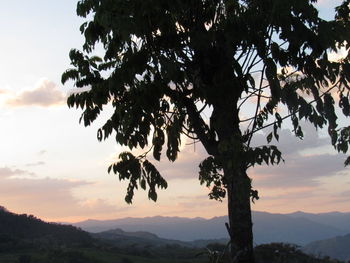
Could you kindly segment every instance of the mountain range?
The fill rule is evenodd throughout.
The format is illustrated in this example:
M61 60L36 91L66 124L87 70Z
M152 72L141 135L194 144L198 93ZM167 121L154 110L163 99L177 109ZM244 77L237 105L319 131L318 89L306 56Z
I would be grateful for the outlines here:
M180 258L185 260L180 262L199 262L195 255L202 253L204 248L225 249L228 240L227 236L221 239L201 239L201 232L194 236L198 240L190 241L184 241L159 237L153 233L135 230L143 222L142 228L158 226L160 231L171 224L173 231L176 227L184 227L186 223L193 227L192 231L203 230L203 224L210 228L210 224L225 222L226 217L216 217L211 219L193 218L195 219L171 217L128 218L108 221L109 224L119 223L132 228L132 232L119 229L113 229L96 233L87 233L73 226L45 222L31 215L24 214L20 215L11 212L0 206L0 262L15 262L32 259L30 262L51 262L51 258L60 259L54 262L66 262L69 258L73 262L124 262L128 257L128 260L135 259L138 263L138 258L154 258L156 262L176 262ZM341 260L350 260L350 234L334 237L312 242L303 247L303 251L316 257L307 255L293 245L275 242L285 242L292 243L291 239L306 240L305 236L310 235L314 237L328 235L342 230L333 227L331 222L344 222L341 229L347 229L348 225L344 219L350 215L342 213L326 213L327 222L320 214L317 223L311 220L314 215L299 212L288 215L272 214L261 212L254 212L253 216L255 223L255 235L269 232L270 236L257 237L263 240L274 238L287 239L287 241L272 240L276 243L259 245L255 247L256 255L263 258L268 258L270 263L275 255L278 261L282 255L288 256L289 262L339 262L326 258L320 259L319 256L327 256ZM98 222L103 227L103 221L90 220L86 222L92 227ZM207 228L206 237L210 234L213 229ZM178 228L178 235L185 229ZM322 231L322 227L326 227L327 231ZM160 258L164 261L156 261ZM104 260L100 259L103 254ZM43 249L47 252L42 253Z
M341 213L337 212L316 214L297 212L289 214L276 214L254 211L253 216L254 243L258 244L276 242L284 242L304 245L313 241L331 238L350 233L350 213ZM225 225L227 221L227 217L223 216L209 219L199 218L168 217L156 216L157 217L133 218L126 218L111 220L88 220L72 224L86 231L95 233L118 228L128 232L142 231L151 232L164 239L173 239L183 241L191 241L201 239L229 239Z

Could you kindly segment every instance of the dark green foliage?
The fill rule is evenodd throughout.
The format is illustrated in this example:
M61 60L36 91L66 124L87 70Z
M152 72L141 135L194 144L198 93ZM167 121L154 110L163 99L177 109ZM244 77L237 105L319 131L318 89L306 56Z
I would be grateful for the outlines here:
M134 263L134 261L133 261L128 258L122 258L121 263Z
M68 263L97 263L102 261L100 261L89 258L86 254L81 251L77 250L72 250L68 249L64 250L60 249L52 249L47 252L46 258L47 262L54 263L59 263L63 262Z
M137 190L139 186L146 191L146 182L149 187L148 197L154 201L158 200L157 199L156 187L167 188L167 183L162 177L154 165L147 160L143 160L134 156L128 152L124 152L119 155L120 162L113 164L108 168L108 172L113 171L114 173L119 175L119 180L129 180L129 184L127 190L127 194L124 200L128 203L131 203L135 187Z
M32 261L32 259L30 255L20 255L18 258L18 263L31 263Z
M212 157L209 157L203 161L199 166L200 170L199 175L200 183L202 184L206 184L207 187L213 186L211 193L209 195L210 198L220 200L225 197L226 192L225 187L226 189L226 185L222 178L221 166L214 161L216 160Z

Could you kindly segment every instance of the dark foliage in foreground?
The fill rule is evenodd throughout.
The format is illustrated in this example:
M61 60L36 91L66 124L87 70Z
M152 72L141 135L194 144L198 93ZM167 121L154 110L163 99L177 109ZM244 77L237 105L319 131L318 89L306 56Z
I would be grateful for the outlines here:
M254 254L256 263L341 263L341 261L327 257L316 257L305 253L300 250L299 247L293 244L281 243L271 243L257 246L254 249ZM211 244L207 246L206 253L211 263L229 263L229 255L227 252L227 245L219 244Z
M269 244L264 244L256 247L255 250L256 263L267 263L271 262L278 263L329 263L331 262L336 263L340 263L341 261L330 259L326 257L322 258L317 258L313 256L304 253L296 246L292 244L274 243Z

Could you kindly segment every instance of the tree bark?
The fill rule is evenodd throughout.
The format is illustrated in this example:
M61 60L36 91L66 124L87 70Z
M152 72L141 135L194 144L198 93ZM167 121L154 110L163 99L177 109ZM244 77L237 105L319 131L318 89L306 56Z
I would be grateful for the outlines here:
M223 180L226 183L227 191L229 226L228 228L231 240L231 263L254 263L253 242L251 211L250 199L251 195L251 179L247 176L246 169L246 161L244 157L244 145L241 132L239 128L238 113L237 109L230 111L225 109L231 109L227 106L220 109L214 107L213 116L217 115L217 129L219 140L222 146L219 150L219 155L216 159L221 160L224 174Z
M225 177L229 173L228 177L230 180L227 185L228 210L229 224L229 232L231 240L231 259L232 263L254 263L253 242L251 211L250 200L251 180L247 175L245 169L241 169L237 171L231 171L228 169L224 169Z
M254 263L253 240L250 199L251 191L251 181L246 172L245 147L243 138L240 127L239 109L237 105L244 88L241 84L246 81L238 77L234 77L235 68L232 63L232 55L234 51L230 49L231 44L230 41L220 36L215 47L208 50L210 65L215 65L214 70L210 76L203 79L206 84L211 88L206 90L211 92L209 104L211 104L213 110L210 119L210 131L217 136L218 145L215 145L216 150L214 156L217 161L221 164L224 172L223 179L227 191L229 224L228 228L231 240L231 263ZM199 72L207 72L205 63L200 69L205 68ZM209 148L204 143L204 146L209 153Z

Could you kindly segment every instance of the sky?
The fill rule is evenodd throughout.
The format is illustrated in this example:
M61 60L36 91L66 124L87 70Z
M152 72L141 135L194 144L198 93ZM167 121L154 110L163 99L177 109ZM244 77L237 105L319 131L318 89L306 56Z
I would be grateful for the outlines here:
M207 156L201 145L186 145L185 139L178 159L174 164L164 160L156 165L167 180L169 185L168 190L159 190L159 197L156 203L148 200L146 191L137 191L132 205L125 204L126 183L120 183L115 175L107 173L107 167L123 149L115 143L112 138L100 143L96 140L96 131L112 111L109 107L92 126L86 128L79 124L80 110L70 109L66 106L67 93L73 88L71 82L64 86L60 82L61 74L70 67L68 53L71 48L80 48L83 40L78 27L85 21L75 15L76 1L72 0L49 1L45 0L14 0L3 2L0 11L0 151L0 204L13 212L31 214L49 221L64 222L74 222L86 219L110 219L126 217L167 216L202 217L209 218L227 214L226 201L219 202L208 199L208 189L200 185L198 179L198 164ZM350 212L350 172L343 164L345 156L337 153L329 146L330 140L325 136L323 131L316 132L310 125L304 124L306 134L304 140L296 139L286 127L281 131L279 147L282 151L285 163L275 167L267 166L253 168L248 171L253 180L253 187L259 191L260 199L251 205L253 210L281 213L287 213L300 210L315 213L333 211ZM341 1L323 0L318 4L323 17L331 17L333 6ZM266 141L266 134L259 134L255 139L257 143Z

